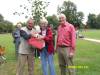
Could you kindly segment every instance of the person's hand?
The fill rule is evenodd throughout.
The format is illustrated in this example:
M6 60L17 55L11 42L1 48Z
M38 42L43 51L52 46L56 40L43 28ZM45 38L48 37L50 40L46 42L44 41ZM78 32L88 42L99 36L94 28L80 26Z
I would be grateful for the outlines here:
M69 54L69 58L73 58L74 54L75 53L71 52Z
M31 36L36 38L39 34L37 33L31 32L31 34L30 32Z
M75 49L76 48L72 47L70 49L69 57L72 58L73 58Z
M44 36L38 35L35 37L37 40L43 40Z
M38 38L39 34L34 34L33 36L36 38Z
M31 31L30 34L33 38L34 34L33 31L32 33Z
M54 53L57 53L57 48L54 48Z
M39 36L38 34L37 39L43 40L44 36L40 35Z
M54 49L54 53L57 53L57 49Z

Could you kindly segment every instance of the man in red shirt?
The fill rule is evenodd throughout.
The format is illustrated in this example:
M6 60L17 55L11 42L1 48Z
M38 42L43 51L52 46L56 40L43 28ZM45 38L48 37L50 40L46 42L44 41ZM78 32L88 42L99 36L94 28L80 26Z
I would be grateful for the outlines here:
M59 19L60 24L59 25L57 33L58 33L57 38L57 49L56 47L58 54L59 63L61 74L62 75L66 75L67 72L69 75L74 75L75 73L75 71L73 67L72 69L73 63L73 58L75 50L75 44L76 36L74 26L66 21L66 16L64 14L60 14Z

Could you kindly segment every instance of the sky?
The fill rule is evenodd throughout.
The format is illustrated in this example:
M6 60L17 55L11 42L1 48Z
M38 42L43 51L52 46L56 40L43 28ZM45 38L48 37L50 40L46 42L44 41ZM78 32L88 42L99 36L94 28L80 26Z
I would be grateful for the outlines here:
M0 14L2 14L3 15L5 20L8 20L14 23L15 24L20 21L23 22L25 22L27 19L24 18L24 16L13 15L13 14L15 11L19 11L19 12L23 10L19 7L22 3L23 6L23 4L27 4L27 0L1 0L0 3ZM76 4L77 8L77 11L82 11L84 14L85 15L83 23L84 22L85 23L87 19L87 17L89 13L93 13L97 15L100 13L100 0L70 0L72 2L75 4ZM47 11L48 15L57 14L57 7L58 5L62 5L63 1L66 1L64 0L45 0L51 3L49 5L47 8ZM67 0L65 0L67 1L69 0Z

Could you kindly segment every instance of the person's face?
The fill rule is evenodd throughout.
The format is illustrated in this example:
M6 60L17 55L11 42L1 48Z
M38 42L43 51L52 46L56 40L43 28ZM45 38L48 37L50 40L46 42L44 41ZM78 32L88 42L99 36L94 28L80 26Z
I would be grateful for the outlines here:
M20 28L23 26L21 24L17 24L17 28L21 29Z
M27 24L28 29L31 30L33 28L34 22L31 20L29 20Z
M66 19L63 17L59 17L59 22L61 25L65 24Z
M40 25L41 29L43 30L47 28L47 23L45 22L41 22Z

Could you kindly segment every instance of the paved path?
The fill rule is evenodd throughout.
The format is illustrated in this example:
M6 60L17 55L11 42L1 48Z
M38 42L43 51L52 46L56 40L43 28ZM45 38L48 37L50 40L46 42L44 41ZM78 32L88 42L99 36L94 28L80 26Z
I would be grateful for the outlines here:
M100 40L88 38L81 38L84 40L95 42L100 43Z

